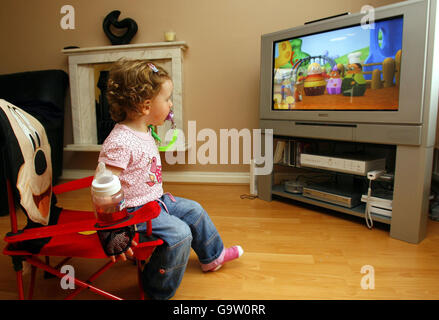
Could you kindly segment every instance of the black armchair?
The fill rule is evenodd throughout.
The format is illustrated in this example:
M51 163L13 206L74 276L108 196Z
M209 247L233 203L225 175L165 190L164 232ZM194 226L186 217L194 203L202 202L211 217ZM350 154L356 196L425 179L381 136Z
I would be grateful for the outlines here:
M64 118L65 99L69 81L67 73L61 70L44 70L42 71L34 71L10 74L0 75L0 98L5 100L21 108L38 119L45 128L51 148L51 154L53 170L53 183L55 184L62 173L63 156ZM6 196L5 175L3 171L3 164L0 167L0 214L8 214ZM2 155L0 155L2 164L4 162Z

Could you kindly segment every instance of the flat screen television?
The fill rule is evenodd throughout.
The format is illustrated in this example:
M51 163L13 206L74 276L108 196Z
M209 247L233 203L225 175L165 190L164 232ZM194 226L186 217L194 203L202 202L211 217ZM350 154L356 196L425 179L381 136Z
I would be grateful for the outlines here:
M436 22L436 1L407 1L375 9L372 13L375 20L365 19L367 13L371 18L371 11L364 13L350 14L264 35L261 39L260 119L352 123L370 123L412 125L421 125L423 120L427 86L431 85L431 67L433 66L434 34Z

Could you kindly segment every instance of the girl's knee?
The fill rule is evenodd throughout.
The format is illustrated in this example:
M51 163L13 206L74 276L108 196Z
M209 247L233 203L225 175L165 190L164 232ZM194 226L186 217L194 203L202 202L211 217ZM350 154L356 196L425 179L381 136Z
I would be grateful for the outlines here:
M195 201L191 201L190 205L188 207L188 212L190 212L191 218L190 220L191 224L195 225L196 226L206 214L207 217L207 215L204 209L199 203Z
M174 214L190 226L196 226L203 218L203 217L207 216L206 212L202 206L197 202L193 200L189 199L181 198L176 198L177 202L176 211L172 214Z
M185 245L190 247L190 246L192 239L192 233L190 227L185 223L180 223L174 227L174 234L175 240L174 244L169 247L173 248L179 246Z

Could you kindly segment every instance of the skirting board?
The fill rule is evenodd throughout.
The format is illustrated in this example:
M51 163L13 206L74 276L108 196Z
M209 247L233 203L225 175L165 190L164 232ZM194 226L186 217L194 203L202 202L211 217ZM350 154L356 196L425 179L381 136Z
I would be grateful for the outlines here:
M194 171L174 172L162 172L163 181L168 182L177 182L200 183L212 183L249 184L250 180L250 174L247 172L202 172ZM65 169L60 179L68 180L77 179L85 177L94 175L94 170L81 170Z

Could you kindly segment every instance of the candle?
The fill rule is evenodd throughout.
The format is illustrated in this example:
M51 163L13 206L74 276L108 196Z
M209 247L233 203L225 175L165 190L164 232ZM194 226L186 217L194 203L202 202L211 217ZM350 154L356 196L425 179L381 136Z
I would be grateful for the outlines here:
M176 37L176 33L172 31L167 31L167 33L166 31L164 35L165 37L165 41L166 41L170 42L175 41Z

